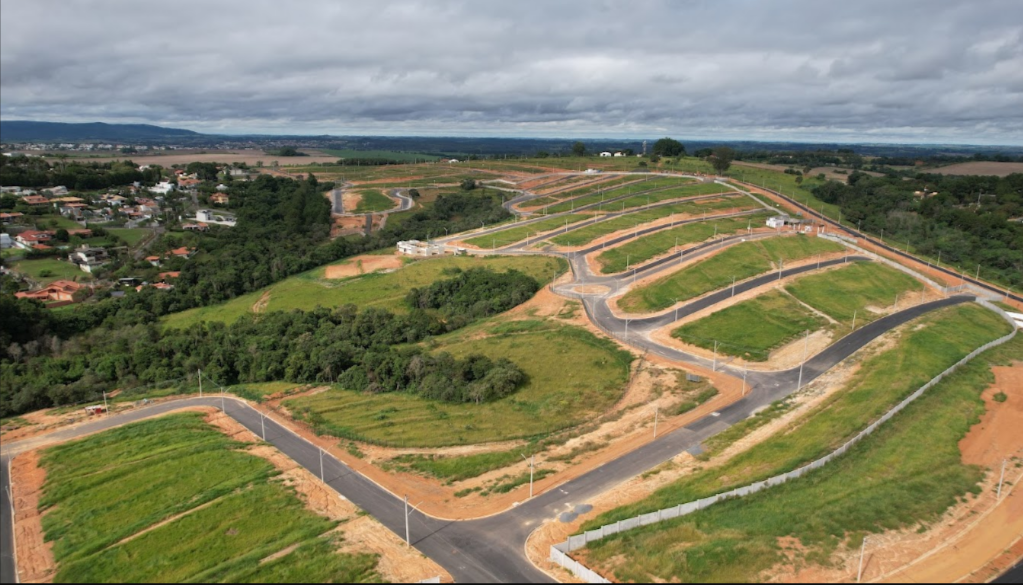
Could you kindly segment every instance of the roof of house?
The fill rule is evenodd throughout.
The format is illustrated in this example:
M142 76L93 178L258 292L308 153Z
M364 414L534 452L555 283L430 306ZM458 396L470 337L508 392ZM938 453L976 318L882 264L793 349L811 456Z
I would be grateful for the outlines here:
M52 239L52 234L46 231L42 231L28 230L18 235L17 238L24 242L35 242Z
M0 213L0 219L11 219L19 217L21 217L25 214L18 212L13 212L9 213Z
M189 255L195 251L195 248L180 247L172 250L168 253L177 256L185 256Z
M154 255L150 255L152 256L148 256L144 259L147 261L159 261L161 257Z
M159 273L158 277L161 279L172 278L178 278L180 275L180 271L171 271L169 272L165 272Z
M23 201L27 204L31 205L44 204L48 204L50 201L46 198L42 196L36 195L31 195L23 198Z

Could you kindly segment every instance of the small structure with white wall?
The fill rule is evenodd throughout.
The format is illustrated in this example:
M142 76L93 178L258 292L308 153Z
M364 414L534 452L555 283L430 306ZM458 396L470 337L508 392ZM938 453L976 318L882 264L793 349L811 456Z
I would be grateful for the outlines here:
M766 225L771 228L780 228L791 222L791 217L783 215L774 216L766 220Z
M1023 313L1007 312L1006 314L1014 320L1018 328L1023 329Z
M174 190L176 186L174 183L169 182L165 181L161 181L154 186L148 188L151 192L165 195Z
M205 209L201 209L197 213L195 220L200 223L215 224L231 227L235 226L237 222L234 217L226 214Z
M397 246L399 253L412 256L421 256L426 257L431 256L442 255L447 251L447 247L443 245L424 242L417 240L410 240L406 241L398 241Z
M604 151L599 154L600 157L611 157L613 156L611 152Z

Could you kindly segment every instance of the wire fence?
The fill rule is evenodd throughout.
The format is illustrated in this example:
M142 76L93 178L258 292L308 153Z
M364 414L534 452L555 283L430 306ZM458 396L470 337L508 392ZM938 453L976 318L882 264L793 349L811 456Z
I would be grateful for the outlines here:
M571 571L580 578L592 583L608 583L603 577L569 557L568 553L581 548L594 541L635 528L685 516L727 499L743 497L806 475L845 455L851 448L901 411L931 388L961 367L985 351L1005 343L1014 338L1018 331L1009 315L989 302L979 301L983 306L997 313L1014 326L1009 334L981 346L935 377L832 453L794 470L768 479L695 501L640 515L576 535L570 536L567 541L553 545L550 550L550 560Z

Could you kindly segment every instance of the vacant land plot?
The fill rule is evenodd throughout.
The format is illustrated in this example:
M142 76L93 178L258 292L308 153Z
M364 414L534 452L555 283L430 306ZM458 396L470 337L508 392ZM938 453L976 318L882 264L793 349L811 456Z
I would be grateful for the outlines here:
M976 162L962 163L944 166L926 170L922 172L950 175L970 175L993 176L1005 177L1010 174L1017 173L1023 173L1023 163L1011 162L976 161Z
M672 336L686 343L709 349L715 349L721 353L739 357L751 361L766 361L773 350L791 341L806 331L816 331L827 324L826 320L818 316L790 296L780 292L771 292L725 309L706 317L687 324L673 331Z
M370 213L384 211L394 208L396 206L396 202L382 193L378 190L360 190L361 199L359 203L353 211L355 213Z
M608 183L603 183L592 188L578 190L557 197L562 200L569 196L575 197L569 201L563 201L547 208L547 213L556 213L566 211L589 204L599 203L603 200L628 194L687 183L690 179L661 178L645 180L641 177L633 176L627 176ZM612 190L608 189L610 185L619 185Z
M679 271L629 292L618 301L618 307L631 312L650 312L665 309L680 301L694 298L729 285L734 281L740 281L767 272L776 267L779 260L786 262L796 261L817 255L843 251L843 246L820 238L797 235L798 236L773 238L737 244L709 258L702 260Z
M909 295L923 290L923 285L911 276L881 263L866 263L854 263L826 273L803 277L788 285L786 290L800 300L840 322L850 323L855 315L858 324L865 324L877 318L883 309L893 305L897 296L906 300Z
M425 399L405 393L365 394L339 389L286 401L285 405L298 418L307 421L320 433L374 443L410 447L433 447L479 443L542 435L578 424L609 408L619 399L629 375L630 354L580 328L552 325L548 329L513 331L499 325L488 325L488 337L480 338L461 332L440 341L435 351L447 351L459 358L471 353L481 353L492 358L509 358L529 376L525 385L504 399L484 404L454 404Z
M530 275L545 284L567 269L565 261L556 258L536 256L506 257L457 257L449 256L416 261L390 273L373 273L342 280L325 279L325 266L289 278L265 289L244 295L222 304L175 313L164 318L164 324L168 327L183 328L202 321L220 321L228 324L252 312L254 304L261 302L263 311L288 310L310 310L318 306L328 307L353 304L361 308L374 307L400 312L405 310L404 298L411 288L425 286L439 279L451 278L445 273L454 269L467 269L473 267L487 267L496 271L515 269Z
M151 230L140 228L107 228L108 232L124 240L128 246L133 247L137 245Z
M601 267L601 272L605 274L620 272L630 265L635 266L653 258L673 250L676 245L682 246L706 240L716 235L729 235L753 225L759 225L767 214L766 212L762 215L753 215L748 217L711 220L704 222L694 223L644 236L599 254L596 258Z
M562 235L554 237L550 241L562 246L578 246L583 245L603 236L619 231L638 228L641 224L650 222L677 214L681 217L686 214L695 215L705 212L708 208L703 207L703 201L692 201L679 203L636 212L602 221ZM739 201L734 205L739 208Z
M49 512L42 517L46 538L54 543L53 552L58 565L56 582L113 582L259 581L286 576L304 581L377 581L375 555L336 553L335 537L325 536L337 523L308 511L292 491L270 479L277 473L268 461L240 450L242 446L203 421L203 414L185 413L130 425L48 450L41 461L48 474L40 505Z
M13 270L27 276L36 282L45 285L57 280L74 280L83 281L92 280L91 276L70 262L51 258L15 261L10 265Z
M465 240L465 243L482 248L500 247L516 243L534 235L563 228L568 225L590 218L592 216L580 214L571 214L552 218L517 227L511 227L504 231Z
M980 394L991 382L990 364L1002 364L1023 349L1022 337L984 354L935 387L837 461L812 474L746 498L723 502L692 515L630 531L592 544L587 555L598 570L621 581L646 581L676 578L684 582L744 582L757 580L760 573L779 563L825 563L838 546L856 549L867 532L927 525L937 519L942 512L972 490L982 475L977 467L963 464L958 445L983 410ZM831 451L921 385L974 348L1009 331L1003 320L978 306L948 308L921 320L923 327L906 332L895 348L868 359L845 389L794 423L790 428L719 467L666 486L646 501L603 515L587 527L693 499L791 469ZM781 538L794 538L800 546L784 550L778 544Z
M615 205L623 205L627 209L644 206L651 204L674 199L679 199L701 195L721 194L734 192L733 187L720 185L715 183L701 183L667 189L634 196L615 203Z
M336 149L323 149L319 151L324 154L332 156L336 159L351 159L374 160L396 161L408 163L440 160L439 156L420 153L415 153L380 150L356 150L346 149L342 150Z

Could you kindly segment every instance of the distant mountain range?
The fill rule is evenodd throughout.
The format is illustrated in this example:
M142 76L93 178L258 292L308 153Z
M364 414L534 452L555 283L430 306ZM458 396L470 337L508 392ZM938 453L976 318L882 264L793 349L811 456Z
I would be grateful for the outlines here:
M36 121L0 121L0 142L8 143L27 142L71 142L75 143L95 141L115 143L157 141L203 136L199 133L188 130L163 127L145 124L69 123L41 122Z

